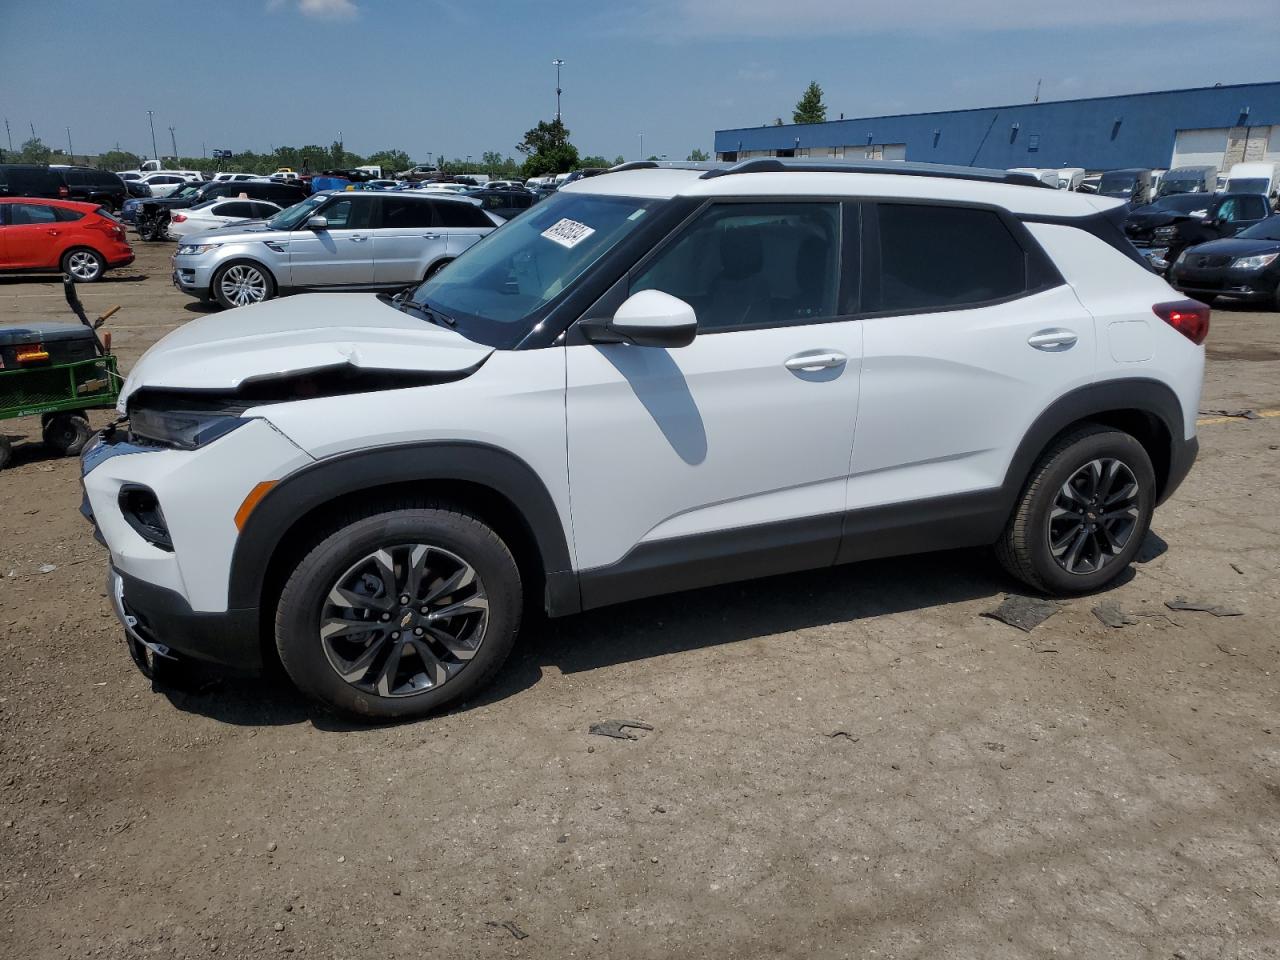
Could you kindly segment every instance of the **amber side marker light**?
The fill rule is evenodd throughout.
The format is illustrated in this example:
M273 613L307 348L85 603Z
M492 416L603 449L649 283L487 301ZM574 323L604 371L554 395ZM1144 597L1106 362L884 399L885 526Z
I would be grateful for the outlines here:
M236 513L234 519L238 530L242 530L249 516L265 495L277 484L276 480L260 482L254 486L245 498Z

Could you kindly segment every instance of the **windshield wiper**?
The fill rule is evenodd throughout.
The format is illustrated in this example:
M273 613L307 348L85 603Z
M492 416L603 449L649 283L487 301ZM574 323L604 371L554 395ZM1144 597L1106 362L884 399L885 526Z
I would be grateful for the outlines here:
M414 300L409 297L409 290L406 289L388 299L391 305L402 312L415 312L429 322L449 328L456 328L456 322L452 317L432 308L425 303Z

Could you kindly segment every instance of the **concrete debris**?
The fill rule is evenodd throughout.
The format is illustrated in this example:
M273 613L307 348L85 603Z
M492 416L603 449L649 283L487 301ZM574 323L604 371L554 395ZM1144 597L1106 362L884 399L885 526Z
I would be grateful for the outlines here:
M1223 617L1244 616L1244 611L1236 608L1212 603L1207 601L1190 601L1182 597L1177 597L1172 601L1166 601L1165 606L1172 610L1183 611L1206 612L1216 617Z
M1016 595L1007 597L996 609L984 612L983 616L998 620L1025 632L1030 632L1060 610L1058 604L1051 600Z

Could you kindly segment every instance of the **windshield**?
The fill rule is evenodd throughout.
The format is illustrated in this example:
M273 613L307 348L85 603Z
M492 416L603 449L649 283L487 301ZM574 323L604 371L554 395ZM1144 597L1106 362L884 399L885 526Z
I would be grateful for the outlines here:
M598 259L631 233L661 201L585 194L558 194L495 230L447 268L421 284L410 296L410 301L442 315L471 340L502 348L514 347L527 334L545 308L571 286Z
M183 198L192 197L200 191L202 185L189 185L181 188L174 196L177 198Z
M267 226L274 230L290 231L297 228L309 218L314 210L320 206L329 197L325 194L314 194L306 199L289 207L267 221Z
M1266 195L1269 187L1269 181L1264 178L1250 178L1246 179L1229 179L1226 186L1226 193L1246 193Z
M1205 186L1203 178L1179 178L1171 179L1167 177L1162 179L1159 188L1160 196L1171 195L1182 195L1205 191Z
M1236 234L1237 238L1280 241L1280 214L1268 218Z
M1101 179L1099 184L1098 193L1105 196L1127 198L1131 195L1138 181L1133 174L1106 174Z
M1182 213L1198 213L1202 216L1211 202L1211 198L1202 194L1182 193L1163 196L1144 210L1155 212L1160 211Z

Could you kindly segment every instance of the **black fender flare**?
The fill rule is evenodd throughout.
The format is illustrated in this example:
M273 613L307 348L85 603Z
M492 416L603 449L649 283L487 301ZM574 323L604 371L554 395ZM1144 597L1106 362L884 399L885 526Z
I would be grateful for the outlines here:
M1002 486L1011 504L1015 503L1037 459L1054 438L1074 423L1127 411L1135 411L1152 416L1163 426L1169 436L1169 448L1165 462L1168 469L1163 481L1160 498L1162 502L1173 492L1189 470L1195 455L1196 441L1184 438L1184 416L1181 403L1171 388L1163 382L1146 378L1121 378L1100 381L1080 387L1060 397L1041 413L1027 430L1013 455Z
M235 545L229 579L228 604L231 609L260 608L267 573L277 548L297 522L307 514L343 496L382 486L438 480L470 483L493 491L514 505L531 532L547 579L547 610L554 615L576 612L580 607L579 591L559 510L539 475L519 457L498 447L475 442L431 441L376 447L326 458L304 466L276 483L250 513Z

